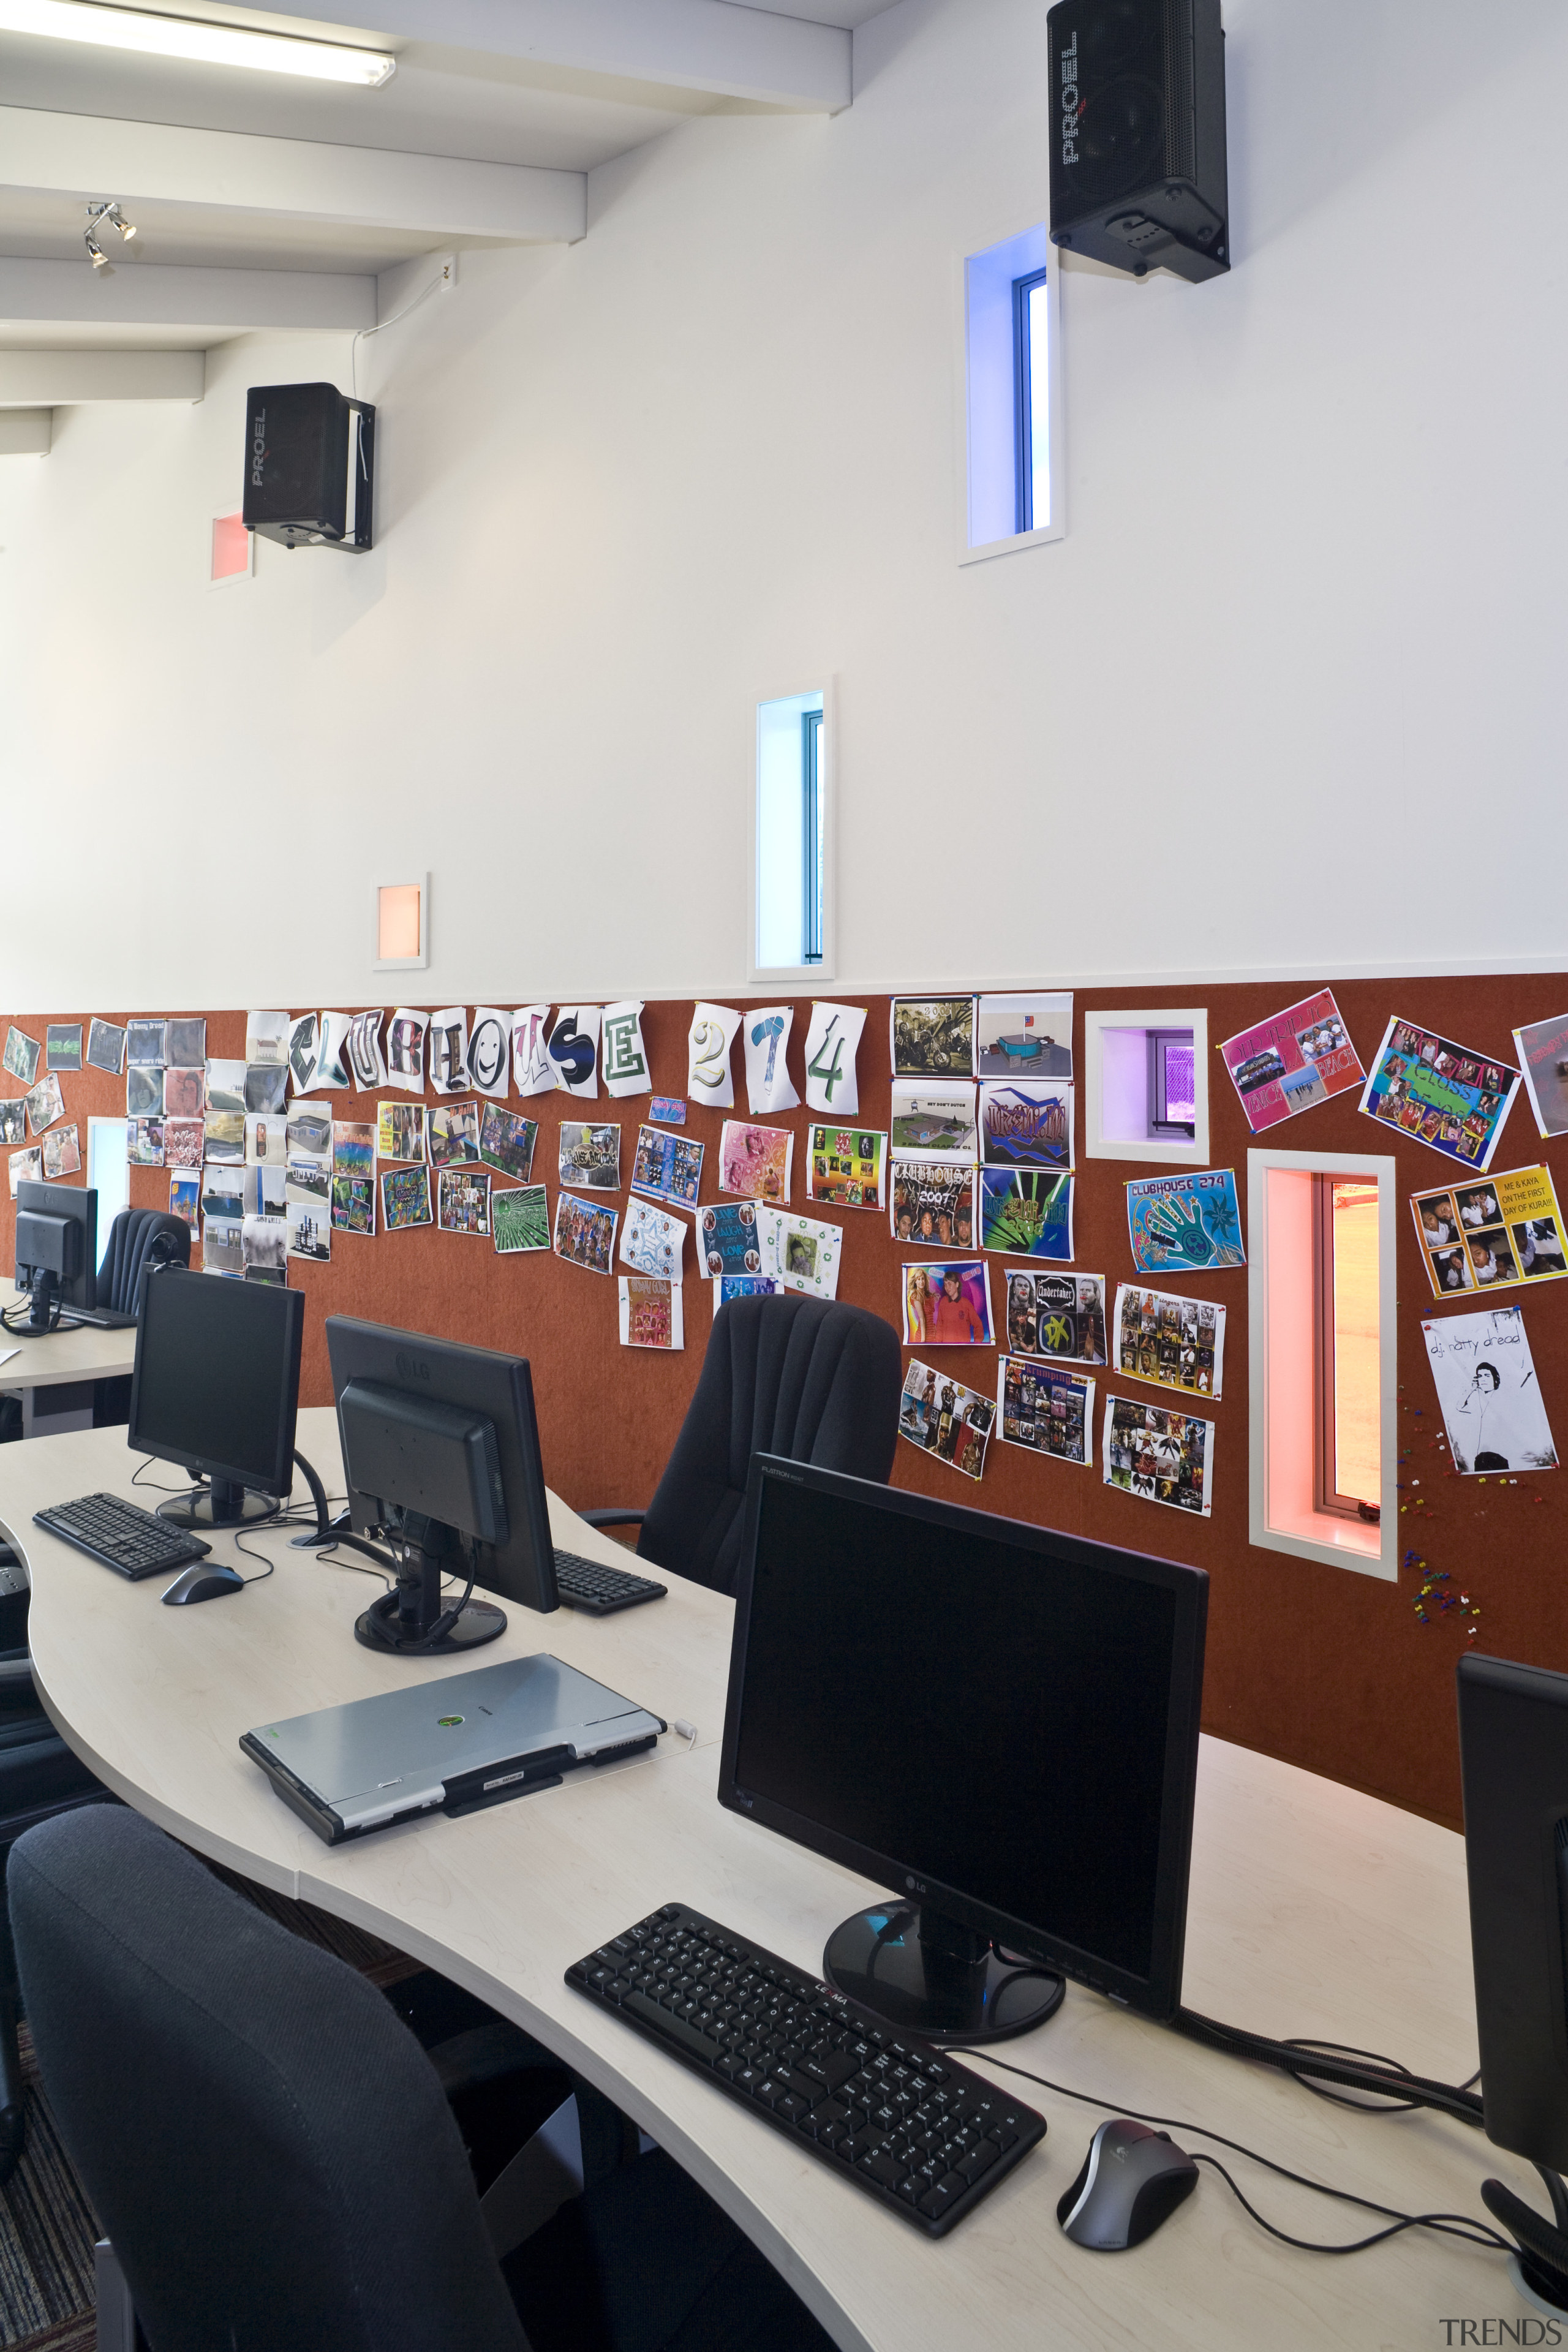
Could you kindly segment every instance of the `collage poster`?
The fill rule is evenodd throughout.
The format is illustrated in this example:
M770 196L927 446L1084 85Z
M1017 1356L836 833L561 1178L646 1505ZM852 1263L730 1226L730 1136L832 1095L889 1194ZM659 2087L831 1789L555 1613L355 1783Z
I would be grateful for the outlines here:
M998 1361L998 1405L1001 1440L1073 1464L1089 1465L1095 1381L1045 1363L1003 1355Z
M1106 1363L1105 1277L1095 1275L1065 1275L1013 1270L1006 1273L1006 1346L1014 1355L1052 1358L1094 1365Z
M1122 1375L1218 1400L1222 1388L1226 1308L1206 1300L1120 1286L1116 1300L1117 1367Z
M920 1247L945 1249L973 1247L974 1225L974 1172L971 1167L944 1160L899 1159L892 1161L890 1222L896 1238Z
M1521 1307L1514 1305L1423 1321L1422 1328L1455 1470L1465 1475L1555 1468L1557 1458L1525 1331Z
M679 1283L646 1275L618 1276L619 1343L623 1346L667 1350L684 1350L682 1294Z
M1358 1107L1370 1117L1391 1123L1407 1135L1482 1173L1487 1170L1521 1078L1517 1068L1463 1047L1413 1023L1394 1017L1389 1022Z
M1412 1196L1411 1205L1435 1297L1505 1284L1547 1280L1568 1275L1561 1217L1550 1171L1539 1164Z
M1177 1411L1110 1396L1103 1420L1102 1482L1153 1502L1207 1517L1211 1514L1215 1423Z
M808 1196L812 1201L839 1208L855 1208L879 1211L887 1205L886 1173L888 1139L886 1133L818 1125L810 1128Z
M995 1402L966 1387L949 1374L911 1358L902 1391L899 1425L900 1433L916 1446L978 1482L983 1475L986 1448L995 1417Z
M1325 989L1225 1042L1220 1051L1243 1106L1251 1131L1256 1135L1332 1096L1363 1085L1365 1075L1331 992Z
M1069 1175L1033 1170L1012 1171L983 1169L978 1176L983 1246L985 1250L1066 1263L1073 1256L1072 1215L1074 1179Z
M726 1119L721 1130L719 1191L780 1205L789 1202L794 1144L794 1130Z
M1512 1033L1522 1067L1524 1081L1541 1136L1547 1138L1568 1133L1568 1014L1530 1024Z
M1159 1274L1182 1271L1216 1271L1246 1264L1234 1171L1226 1170L1131 1181L1127 1186L1129 1224L1134 1265L1141 1274Z

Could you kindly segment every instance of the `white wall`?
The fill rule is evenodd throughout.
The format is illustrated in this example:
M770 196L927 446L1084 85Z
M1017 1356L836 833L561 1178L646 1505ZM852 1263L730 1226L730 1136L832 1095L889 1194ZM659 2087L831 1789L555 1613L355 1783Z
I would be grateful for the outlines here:
M966 570L956 558L958 257L1047 210L1046 24L1042 0L906 0L858 36L858 100L837 120L698 120L594 176L590 235L571 251L465 255L460 286L361 352L361 384L382 402L380 545L365 558L261 547L255 582L215 594L204 585L208 517L238 492L245 386L347 371L342 340L260 341L217 354L199 408L62 412L50 457L0 465L0 746L5 808L0 1002L17 1008L376 1001L366 946L368 878L397 863L435 876L430 1003L741 990L754 698L834 672L840 682L840 986L1166 972L1547 964L1563 954L1564 320L1555 231L1568 22L1557 0L1510 0L1478 16L1458 0L1229 0L1233 273L1207 286L1064 272L1068 538Z

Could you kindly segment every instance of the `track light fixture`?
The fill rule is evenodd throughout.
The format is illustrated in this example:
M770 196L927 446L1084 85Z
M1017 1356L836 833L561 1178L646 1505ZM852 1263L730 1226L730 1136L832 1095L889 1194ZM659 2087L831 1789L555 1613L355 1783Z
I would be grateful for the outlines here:
M112 274L111 265L98 240L97 232L106 225L116 229L127 244L139 234L136 226L126 219L121 205L117 200L102 200L88 205L89 226L84 233L84 241L91 266L95 272Z

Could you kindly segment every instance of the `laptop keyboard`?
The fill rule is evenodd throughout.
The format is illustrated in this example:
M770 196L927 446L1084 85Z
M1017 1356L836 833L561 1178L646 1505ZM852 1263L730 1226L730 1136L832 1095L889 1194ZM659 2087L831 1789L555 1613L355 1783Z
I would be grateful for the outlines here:
M35 1512L34 1522L133 1581L186 1564L210 1553L211 1546L188 1531L174 1527L119 1496L100 1492Z
M641 1575L611 1567L563 1549L554 1550L554 1560L559 1597L570 1606L595 1614L609 1613L664 1596L668 1587Z
M1046 2135L1045 2118L922 2041L875 2025L839 1992L686 1906L668 1904L566 1970L566 1982L607 2007L801 2145L934 2237L949 2231Z

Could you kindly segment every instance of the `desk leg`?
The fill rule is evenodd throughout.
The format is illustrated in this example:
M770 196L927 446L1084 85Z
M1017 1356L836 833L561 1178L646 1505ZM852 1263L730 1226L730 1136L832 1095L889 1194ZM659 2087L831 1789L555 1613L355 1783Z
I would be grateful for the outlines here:
M95 1384L89 1381L28 1388L23 1391L23 1439L92 1429Z

